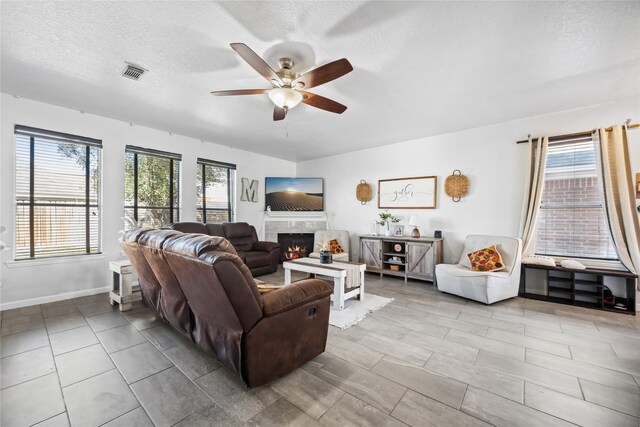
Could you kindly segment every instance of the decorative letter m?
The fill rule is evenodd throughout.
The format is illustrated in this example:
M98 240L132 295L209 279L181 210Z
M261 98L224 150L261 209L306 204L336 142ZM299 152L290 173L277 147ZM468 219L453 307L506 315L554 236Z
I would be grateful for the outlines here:
M248 178L241 178L242 185L241 194L241 201L245 201L256 202L258 201L258 190L259 180L252 180L250 184Z

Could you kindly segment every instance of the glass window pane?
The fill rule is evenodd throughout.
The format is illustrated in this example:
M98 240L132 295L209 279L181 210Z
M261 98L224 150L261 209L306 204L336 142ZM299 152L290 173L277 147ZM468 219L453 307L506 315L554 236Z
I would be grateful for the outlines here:
M593 141L584 142L553 144L549 146L546 162L546 168L539 214L536 225L536 253L555 256L610 259L614 260L618 259L612 240L604 207L601 185L597 170L597 150Z
M169 174L170 160L168 159L149 155L138 154L138 206L143 207L168 207L169 203L170 179Z
M170 213L170 208L138 208L138 226L141 227L166 228L171 224Z
M35 239L34 244L35 256L75 255L86 254L86 211L84 207L79 207L57 206L53 205L51 206L36 206L34 213L34 233Z
M179 222L180 218L179 200L180 200L179 194L180 184L180 162L173 160L173 197L172 201L174 209L173 212L174 217L171 218L171 222Z
M15 255L16 259L99 253L101 245L100 236L100 205L101 147L72 142L62 142L41 136L20 135L16 135L16 240ZM33 172L33 192L31 192L31 172ZM33 158L30 150L33 139ZM33 214L33 228L29 221ZM57 139L59 134L51 132ZM89 178L87 189L87 173Z
M30 246L29 223L29 205L18 204L16 207L16 214L15 259L22 259L30 257Z
M30 173L30 138L20 135L16 135L16 201L29 201L30 195L29 185L30 185L29 177Z
M227 167L214 165L206 163L198 163L197 208L201 212L204 207L206 210L206 222L229 222L233 221L234 211L234 184L235 170ZM197 219L202 221L202 213ZM231 216L228 214L231 210ZM204 183L203 180L203 172L204 174Z
M230 222L230 220L228 216L228 211L210 210L207 209L207 223L213 223Z
M125 190L124 194L125 198L125 206L133 206L134 204L135 191L134 186L135 186L134 163L135 154L126 152L125 155Z
M227 209L229 200L228 193L227 168L224 168L207 165L206 168L206 187L205 191L206 199L206 205L207 209Z
M179 221L180 215L179 201L180 197L180 160L152 154L125 152L125 230L146 226L158 228L167 228L171 223ZM137 172L137 188L135 188ZM169 207L173 207L173 211Z
M197 209L203 209L203 169L205 166L201 164L197 164L196 190L197 202Z

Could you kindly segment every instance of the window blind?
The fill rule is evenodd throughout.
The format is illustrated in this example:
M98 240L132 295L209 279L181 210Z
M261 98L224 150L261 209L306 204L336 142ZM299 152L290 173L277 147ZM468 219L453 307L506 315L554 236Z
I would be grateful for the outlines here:
M15 259L19 260L58 256L96 254L101 251L100 230L101 211L100 206L101 152L102 144L100 140L24 126L16 125L15 130L16 158L16 230Z
M618 259L608 225L604 204L601 178L597 168L599 164L599 151L596 142L590 137L560 141L549 144L546 161L546 167L539 214L536 225L536 253L553 256L614 260Z

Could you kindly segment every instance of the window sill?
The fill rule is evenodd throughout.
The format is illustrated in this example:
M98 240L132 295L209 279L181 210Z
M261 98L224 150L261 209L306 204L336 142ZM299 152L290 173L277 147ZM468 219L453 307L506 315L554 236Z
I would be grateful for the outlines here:
M94 255L85 255L62 257L56 257L40 259L32 259L16 261L17 260L9 261L3 263L9 268L18 268L31 267L43 265L51 265L82 262L99 261L107 260L107 257L103 254L98 254Z

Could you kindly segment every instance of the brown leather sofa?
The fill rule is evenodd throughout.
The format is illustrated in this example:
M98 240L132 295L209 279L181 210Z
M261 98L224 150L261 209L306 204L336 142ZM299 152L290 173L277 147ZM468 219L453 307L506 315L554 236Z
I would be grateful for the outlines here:
M189 338L205 351L215 354L219 361L235 372L248 387L256 387L288 374L324 351L327 340L331 287L328 283L317 279L305 279L264 294L260 293L249 270L227 239L200 234L187 234L171 230L140 229L126 232L121 239L121 245L138 273L140 287L144 304L157 312L176 329Z
M206 234L212 236L224 237L232 244L238 255L248 267L254 277L275 272L277 270L280 257L280 244L273 242L259 241L256 231L254 227L245 222L229 223L218 224L210 223L205 224L197 222L180 222L171 225L171 229L187 233L195 233Z

